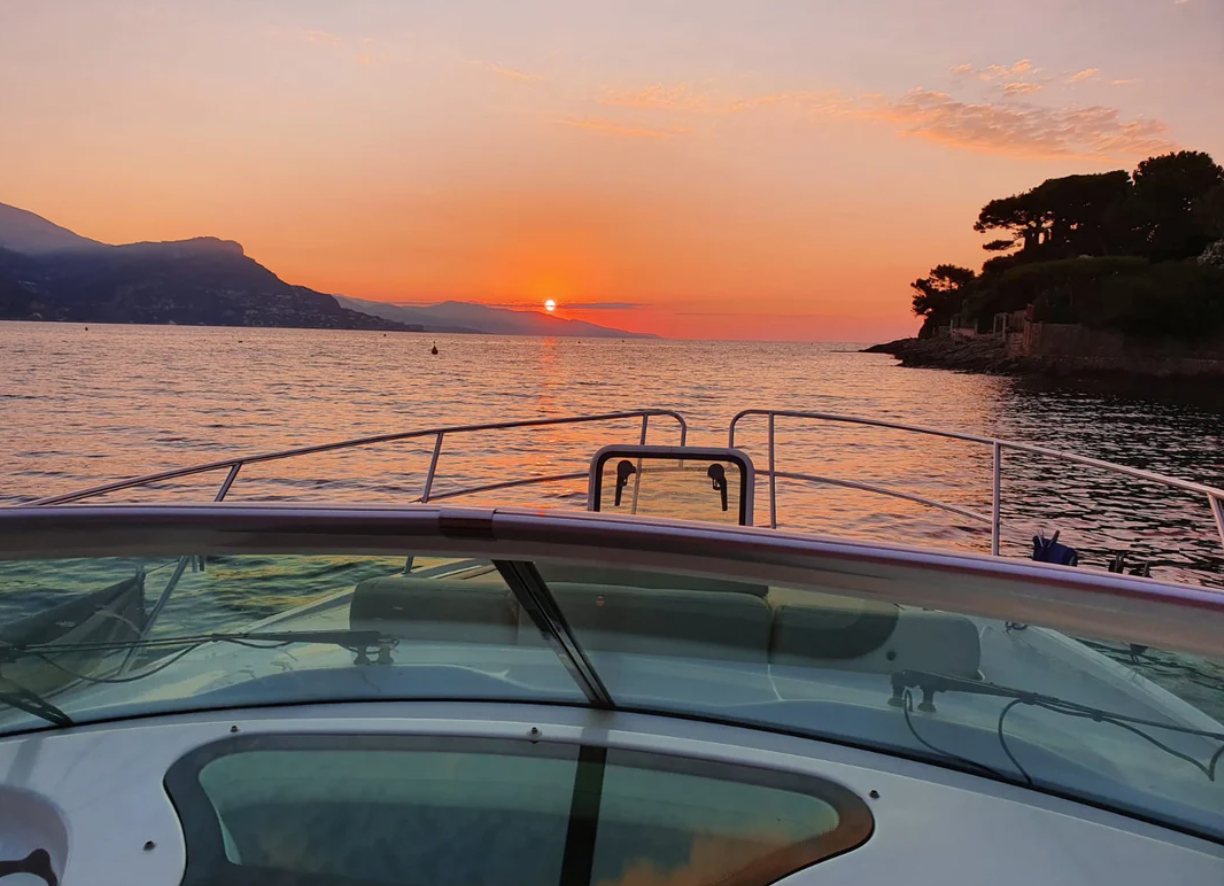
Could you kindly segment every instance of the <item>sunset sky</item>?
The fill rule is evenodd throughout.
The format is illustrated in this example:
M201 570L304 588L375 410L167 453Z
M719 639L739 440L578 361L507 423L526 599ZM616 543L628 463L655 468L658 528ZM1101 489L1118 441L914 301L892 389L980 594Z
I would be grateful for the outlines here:
M357 297L415 304L453 299L538 307L555 298L557 315L678 337L873 341L913 333L907 283L942 260L978 266L985 255L971 226L980 205L1058 175L1133 167L1138 159L1176 147L1205 150L1224 161L1224 0L931 0L775 0L515 0L160 0L0 0L0 199L107 243L212 235L240 241L250 255L290 282Z

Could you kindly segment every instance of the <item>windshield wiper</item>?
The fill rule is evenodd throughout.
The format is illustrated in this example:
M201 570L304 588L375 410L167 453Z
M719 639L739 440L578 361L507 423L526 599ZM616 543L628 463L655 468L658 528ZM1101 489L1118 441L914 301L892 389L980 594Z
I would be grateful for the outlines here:
M1088 719L1112 725L1129 732L1170 755L1191 764L1211 781L1215 782L1217 766L1224 755L1224 733L1183 726L1122 714L1044 694L986 682L914 670L904 670L893 674L891 680L893 693L890 703L902 707L909 728L915 739L930 749L1000 777L998 772L984 765L931 745L917 733L910 716L912 702L909 689L919 687L924 695L918 709L934 712L934 695L939 692L956 692L1010 699L1000 712L996 728L1000 744L1005 754L1029 786L1033 785L1033 779L1012 752L1007 742L1004 727L1007 716L1018 705L1028 705L1072 717ZM1205 763L1168 745L1146 732L1142 727L1220 741L1221 745Z
M37 693L3 676L0 676L0 702L45 720L56 726L67 727L74 725L72 719L63 711Z

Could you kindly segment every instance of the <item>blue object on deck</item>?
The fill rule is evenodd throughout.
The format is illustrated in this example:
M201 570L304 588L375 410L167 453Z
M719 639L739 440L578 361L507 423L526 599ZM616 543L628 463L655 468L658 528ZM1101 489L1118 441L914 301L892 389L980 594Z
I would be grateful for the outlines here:
M1076 550L1058 542L1059 534L1057 530L1049 540L1040 535L1034 536L1033 540L1034 550L1032 560L1039 562L1053 563L1057 565L1078 566L1078 554Z

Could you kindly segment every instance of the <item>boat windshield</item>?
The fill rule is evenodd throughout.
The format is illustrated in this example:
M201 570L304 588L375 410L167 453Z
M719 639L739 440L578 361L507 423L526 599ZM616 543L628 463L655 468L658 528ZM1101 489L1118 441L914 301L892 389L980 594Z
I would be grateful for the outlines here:
M10 734L151 714L300 702L460 699L563 703L686 716L834 740L1067 796L1213 838L1224 840L1224 660L1143 644L1140 637L1089 636L932 605L918 587L911 605L869 593L866 571L826 572L819 581L751 580L740 568L733 578L545 559L486 560L419 554L411 557L327 552L315 542L310 554L254 553L176 557L7 560L0 565L0 731Z

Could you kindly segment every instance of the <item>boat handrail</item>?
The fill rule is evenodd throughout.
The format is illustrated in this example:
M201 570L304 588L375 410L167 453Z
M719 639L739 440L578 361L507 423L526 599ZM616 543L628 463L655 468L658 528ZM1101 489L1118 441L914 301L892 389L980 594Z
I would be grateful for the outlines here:
M1001 528L1001 483L1003 451L1010 450L1059 459L1071 463L1112 471L1119 474L1206 496L1223 547L1224 543L1224 490L1214 487L1081 455L1015 441L883 420L820 412L751 408L740 411L731 419L728 432L728 446L736 447L736 431L741 420L752 415L768 419L767 469L755 471L768 477L770 528L777 528L777 478L794 479L845 486L914 501L980 520L989 519L991 526L991 554L1000 554ZM991 446L993 455L991 513L989 517L965 508L879 486L777 470L776 447L776 421L779 417L861 425L903 431Z
M433 556L525 561L551 559L622 568L627 561L641 568L791 587L840 587L852 575L853 594L883 601L955 611L988 618L1041 625L1077 635L1107 635L1117 639L1210 656L1224 656L1224 595L1211 590L1138 577L997 557L831 539L751 527L579 512L448 507L438 505L374 508L205 503L186 505L87 505L75 508L19 507L0 509L0 560L179 557L179 565L195 556L340 555L401 556L405 547ZM172 575L157 604L163 607L176 580Z
M220 470L229 469L213 499L217 503L225 499L243 467L248 465L371 445L434 436L434 446L419 502L427 504L432 498L449 497L483 491L586 477L586 472L542 476L448 492L441 496L433 495L432 489L445 436L467 433L635 419L641 419L640 444L646 444L650 417L674 418L679 427L679 446L687 442L687 422L681 414L673 410L644 409L599 414L438 427L412 431L387 433L227 459L153 473L25 502L22 506L35 507L72 503L119 491Z
M885 420L822 412L750 408L738 412L728 426L728 445L735 448L740 422L749 417L765 417L768 423L767 466L754 472L768 479L769 527L778 528L777 483L779 479L838 486L910 501L991 525L991 554L999 555L1003 530L1001 515L1001 484L1004 450L1012 450L1100 469L1204 496L1224 548L1224 489L1028 443ZM991 447L993 463L990 514L885 485L778 469L776 448L777 434L776 423L779 418L832 422L903 431ZM440 493L434 491L444 440L449 436L478 432L641 419L640 442L646 443L651 418L669 418L679 426L678 443L686 445L688 425L681 412L662 409L645 409L586 415L449 426L366 436L335 442L243 456L153 473L25 502L22 506L35 507L81 502L102 495L215 471L227 471L212 500L224 501L244 466L383 443L433 437L433 447L421 494L412 500L421 503L499 490L583 479L587 471L571 471L461 487Z

